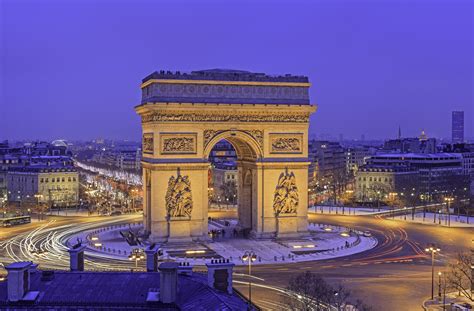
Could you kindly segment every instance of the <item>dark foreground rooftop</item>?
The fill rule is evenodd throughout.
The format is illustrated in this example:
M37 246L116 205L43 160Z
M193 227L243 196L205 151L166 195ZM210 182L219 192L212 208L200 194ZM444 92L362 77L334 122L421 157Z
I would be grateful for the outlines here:
M157 301L147 302L148 293L159 291L160 287L160 272L154 272L54 272L53 276L45 277L40 270L31 274L31 284L30 291L39 291L38 298L33 302L7 303L7 281L0 282L0 310L60 310L184 310L246 310L246 303L237 296L215 290L207 286L206 275L196 273L192 276L178 275L178 290L176 302L167 304Z

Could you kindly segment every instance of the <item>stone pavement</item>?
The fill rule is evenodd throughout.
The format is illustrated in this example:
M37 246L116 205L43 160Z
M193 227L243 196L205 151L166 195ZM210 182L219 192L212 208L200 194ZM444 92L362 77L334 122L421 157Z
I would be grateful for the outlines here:
M353 231L347 228L323 225L311 224L308 229L310 234L306 238L288 239L276 239L259 240L248 238L233 234L236 223L233 219L226 220L210 221L209 231L222 232L218 235L211 235L208 242L168 243L161 246L164 252L163 259L181 258L194 264L203 264L211 258L228 258L237 265L245 264L241 257L244 252L251 250L257 254L257 260L254 264L288 263L297 262L329 259L359 253L375 247L377 243L376 238L363 236L362 232ZM116 225L84 232L69 238L74 242L78 237L88 243L88 251L98 253L104 256L120 259L126 259L133 248L144 248L148 243L144 241L143 245L130 245L126 242L121 233L132 232L138 235L142 229L141 223L136 223L129 225Z

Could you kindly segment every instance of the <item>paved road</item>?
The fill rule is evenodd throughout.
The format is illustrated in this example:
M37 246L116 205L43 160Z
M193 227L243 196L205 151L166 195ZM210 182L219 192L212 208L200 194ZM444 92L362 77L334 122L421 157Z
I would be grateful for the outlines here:
M141 215L123 215L125 216L107 217L74 217L48 216L45 221L39 222L7 228L0 228L0 262L6 264L15 261L33 261L39 264L42 269L69 269L69 257L65 244L68 239L77 232L82 231L89 230L93 228L132 222L141 221ZM127 260L121 260L108 258L98 253L86 253L85 260L85 265L86 269L110 270L127 270L132 268L131 263ZM36 252L40 249L40 253Z
M369 230L379 239L379 245L366 252L332 260L307 262L294 264L263 266L254 266L252 275L265 279L264 283L285 287L289 279L298 272L302 272L307 270L319 273L331 283L341 283L352 290L354 296L361 298L377 310L421 310L421 302L431 294L431 262L424 252L425 246L429 243L435 243L442 249L441 254L436 261L436 270L443 269L445 264L459 252L468 250L474 237L474 228L450 228L408 223L380 218L364 216L347 216L311 215L310 222L339 225L354 228L360 230ZM256 297L263 297L260 303L263 307L273 309L268 302L276 303L280 297L275 296L263 295L263 289L257 287L254 291ZM245 271L241 266L236 271Z
M365 216L348 216L310 215L310 222L345 226L365 231L369 230L380 241L376 247L366 252L332 260L296 263L292 264L258 265L253 268L253 274L265 281L254 280L256 284L253 288L253 299L265 309L273 310L284 309L284 295L275 288L285 288L290 278L296 273L308 270L319 273L330 282L342 283L353 291L354 295L374 306L376 310L421 310L421 303L430 293L431 278L430 262L423 250L427 243L436 243L442 250L436 264L438 270L458 253L471 247L471 240L474 236L474 228L450 228L416 224ZM14 260L33 260L40 263L43 268L68 268L68 258L63 242L74 232L100 226L139 220L140 216L98 217L63 217L56 216L48 218L48 222L36 223L8 228L0 228L0 260L5 263ZM127 261L100 257L89 254L86 258L86 267L96 269L129 269L131 264ZM235 277L237 287L245 296L248 290L245 283L248 279L245 275ZM235 212L213 212L211 217L236 217ZM38 255L30 253L34 249L44 249L46 253ZM246 274L246 267L236 267L236 273Z

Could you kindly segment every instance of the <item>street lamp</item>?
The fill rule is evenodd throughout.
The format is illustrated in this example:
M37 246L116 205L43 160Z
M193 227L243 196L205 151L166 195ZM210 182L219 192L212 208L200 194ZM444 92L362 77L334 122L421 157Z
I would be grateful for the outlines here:
M138 261L139 261L145 258L143 249L138 248L134 248L128 257L130 261L134 260L135 262L135 268L138 268Z
M431 298L433 301L434 297L434 259L435 253L440 252L440 249L433 245L431 245L425 249L426 252L430 252L431 254L432 272L432 279L431 294Z
M39 199L43 197L43 195L38 193L33 196L37 199L37 206L38 216L38 220L41 220L42 216L42 210L41 210L39 201L41 200Z
M441 297L441 277L442 273L440 270L438 273L438 296L440 300Z
M451 204L454 200L454 198L450 197L445 197L444 200L446 202L447 206L448 222L448 226L450 226L450 206Z
M248 310L251 310L252 308L251 295L251 265L257 258L256 254L252 251L246 251L243 256L242 259L244 261L248 261L248 265L249 283L249 301Z

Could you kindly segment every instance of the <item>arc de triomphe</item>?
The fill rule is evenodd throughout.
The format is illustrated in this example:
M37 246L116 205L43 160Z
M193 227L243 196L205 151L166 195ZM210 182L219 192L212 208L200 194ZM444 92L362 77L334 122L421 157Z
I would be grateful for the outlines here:
M222 139L229 141L235 149L238 157L238 207L239 223L242 228L248 228L254 237L294 237L303 235L307 232L308 176L308 135L309 117L316 109L309 101L309 83L307 77L287 75L281 76L271 76L259 73L215 69L188 73L154 72L142 81L142 102L134 109L141 116L143 133L142 150L144 201L144 226L151 239L158 242L199 240L207 238L208 226L208 170L210 166L208 158L213 146Z

